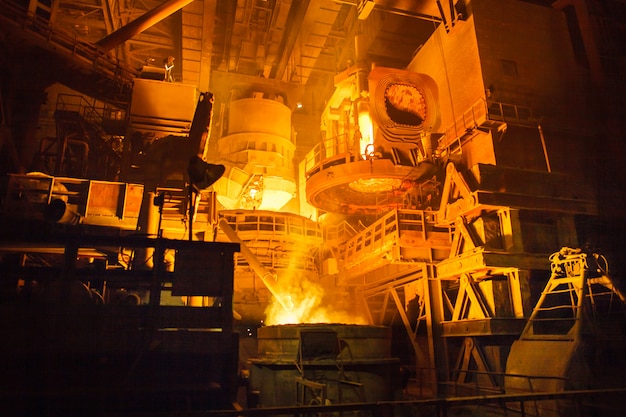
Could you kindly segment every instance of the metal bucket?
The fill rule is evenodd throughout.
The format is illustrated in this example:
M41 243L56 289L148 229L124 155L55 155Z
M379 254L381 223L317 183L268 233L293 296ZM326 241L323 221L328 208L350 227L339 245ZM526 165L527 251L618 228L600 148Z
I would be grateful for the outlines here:
M342 324L297 324L261 327L258 331L258 358L250 360L249 398L253 398L259 407L341 404L396 400L401 398L400 363L398 358L391 357L391 329L383 326L346 325Z

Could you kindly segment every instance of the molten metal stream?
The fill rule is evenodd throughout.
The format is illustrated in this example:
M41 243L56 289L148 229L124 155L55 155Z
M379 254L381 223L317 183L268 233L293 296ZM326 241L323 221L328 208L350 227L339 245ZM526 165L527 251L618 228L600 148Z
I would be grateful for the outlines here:
M257 274L261 279L266 288L272 293L275 298L286 311L291 311L294 307L290 294L282 294L273 283L276 281L276 275L266 269L240 238L234 230L233 230L225 219L221 219L219 225L231 242L240 244L240 251L248 261L250 266Z

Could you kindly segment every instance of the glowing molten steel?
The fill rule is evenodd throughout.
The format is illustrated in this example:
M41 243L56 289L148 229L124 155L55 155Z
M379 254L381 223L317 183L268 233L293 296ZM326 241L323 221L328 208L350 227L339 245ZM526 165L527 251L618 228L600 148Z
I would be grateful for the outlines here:
M367 321L339 309L333 311L321 306L336 304L331 300L323 297L325 292L322 286L307 279L304 271L295 267L282 271L280 277L266 268L241 239L228 223L226 219L221 219L219 225L228 238L233 242L240 244L240 251L248 261L250 266L261 279L263 283L273 296L273 302L266 310L266 318L265 323L269 325L314 323L368 324ZM305 248L300 251L304 253Z
M266 308L266 325L300 324L311 323L369 324L366 319L345 311L332 309L333 303L326 299L324 287L305 278L299 277L295 275L291 277L282 276L277 282L279 291L283 298L288 298L292 304L292 309L287 309L279 299Z

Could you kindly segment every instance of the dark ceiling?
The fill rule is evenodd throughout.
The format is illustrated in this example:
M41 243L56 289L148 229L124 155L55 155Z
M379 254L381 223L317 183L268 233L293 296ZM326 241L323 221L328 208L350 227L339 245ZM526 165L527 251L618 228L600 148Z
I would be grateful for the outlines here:
M174 74L176 80L189 83L198 82L205 73L216 71L258 76L306 85L310 79L328 78L344 68L347 62L354 59L354 38L360 29L356 0L208 0L202 1L178 0L71 0L58 2L51 8L52 0L0 0L3 4L1 12L0 44L5 50L4 58L6 65L21 64L14 72L22 72L24 67L41 67L33 75L44 84L50 81L59 81L88 94L101 94L118 82L124 83L146 64L161 68L164 57L173 56L177 59ZM442 19L435 0L417 2L411 1L378 0L372 13L379 13L384 24L368 35L368 54L378 62L399 67L406 65L416 50ZM101 51L94 46L107 37L166 4L173 4L177 10L166 16L161 16L109 50Z
M41 67L33 74L43 83L58 81L87 94L117 100L124 95L124 86L145 65L161 68L163 59L168 56L176 57L174 75L176 81L201 84L202 80L215 71L263 77L315 88L328 82L351 61L355 59L355 36L363 30L359 18L368 13L357 5L358 0L111 0L63 0L51 7L52 0L0 0L3 4L0 19L4 19L0 33L0 43L7 52L4 58L9 65L16 60L29 67ZM367 28L365 46L369 59L388 66L404 67L438 24L453 25L455 19L462 18L463 1L454 2L431 0L377 0L368 2L373 8L368 14L376 14L380 24ZM165 5L172 4L173 12L160 15L113 47L100 51L95 45ZM551 1L532 1L548 5Z

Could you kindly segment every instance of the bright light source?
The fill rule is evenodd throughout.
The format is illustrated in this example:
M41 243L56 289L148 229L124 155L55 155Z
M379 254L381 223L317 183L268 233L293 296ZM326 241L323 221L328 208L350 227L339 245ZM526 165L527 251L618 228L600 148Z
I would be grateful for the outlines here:
M298 109L302 109L303 107L303 106L302 102L297 102L296 104L296 108Z
M348 186L352 189L359 192L366 193L376 193L389 192L400 187L402 181L398 178L361 178L357 180L352 182Z
M359 20L365 20L369 16L371 12L374 8L375 4L374 0L358 0L357 3L357 16Z
M373 150L374 138L374 133L373 124L370 115L369 111L369 107L366 102L361 102L358 106L358 125L361 136L359 146L360 154L365 156L367 152Z

